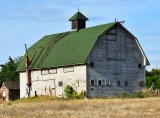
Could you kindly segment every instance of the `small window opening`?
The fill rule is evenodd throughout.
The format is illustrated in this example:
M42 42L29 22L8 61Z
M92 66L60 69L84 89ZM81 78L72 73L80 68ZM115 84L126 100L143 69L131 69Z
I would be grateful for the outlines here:
M120 81L118 81L117 84L117 86L120 86Z
M138 64L138 68L142 68L142 65L140 64Z
M78 83L78 88L79 86L79 81Z
M94 67L94 62L90 62L90 67Z
M94 85L94 80L91 80L91 85Z
M128 81L125 81L125 86L128 86Z
M102 85L102 81L100 80L98 80L98 85Z
M61 81L60 80L58 84L60 88L61 87L63 86L63 82Z

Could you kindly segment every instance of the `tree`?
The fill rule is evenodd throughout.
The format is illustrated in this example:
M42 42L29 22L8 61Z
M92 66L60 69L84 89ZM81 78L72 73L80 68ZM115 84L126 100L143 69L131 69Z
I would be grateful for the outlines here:
M152 89L160 89L160 69L154 69L154 68L150 71L146 71L146 87L149 88L150 88L153 83L154 83L154 88Z
M1 70L0 73L0 83L2 83L4 81L19 81L19 76L17 72L16 73L16 68L17 68L19 63L22 58L23 57L18 57L14 59L13 60L10 56L9 59L7 63L3 64L0 65Z

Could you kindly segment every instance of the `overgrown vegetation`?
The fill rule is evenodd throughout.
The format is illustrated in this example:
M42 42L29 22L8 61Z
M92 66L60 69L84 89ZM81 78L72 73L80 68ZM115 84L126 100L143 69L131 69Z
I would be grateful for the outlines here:
M68 99L74 99L72 98L80 99L84 98L86 95L87 94L83 91L79 94L74 90L72 86L68 85L67 85L64 90L65 94Z
M19 81L19 75L16 71L16 67L17 68L19 63L22 58L23 57L18 57L14 59L13 59L10 57L9 56L8 62L4 64L1 64L0 67L1 68L0 73L0 84L4 81Z
M160 69L153 69L150 71L146 71L146 87L149 88L153 85L151 84L154 84L154 86L153 90L160 89Z
M146 90L145 92L140 91L140 92L129 93L123 92L121 93L116 97L124 99L125 98L143 98L152 97L156 97L160 96L159 93L158 93L154 91L150 91Z

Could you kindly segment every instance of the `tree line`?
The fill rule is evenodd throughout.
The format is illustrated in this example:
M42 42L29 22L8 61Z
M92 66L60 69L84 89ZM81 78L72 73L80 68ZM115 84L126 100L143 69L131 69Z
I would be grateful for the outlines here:
M0 85L1 85L3 81L19 81L19 75L16 71L17 68L19 63L20 63L20 62L22 58L23 57L18 57L14 59L10 57L9 56L8 62L7 62L4 64L0 64Z
M149 88L151 87L154 82L154 88L152 89L160 89L160 69L154 69L154 67L151 71L147 71L146 69L146 87Z

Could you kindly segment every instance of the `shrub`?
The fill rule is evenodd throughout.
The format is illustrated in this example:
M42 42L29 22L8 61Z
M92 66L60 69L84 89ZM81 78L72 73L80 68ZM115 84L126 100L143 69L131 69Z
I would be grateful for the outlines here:
M160 76L154 76L150 77L146 77L146 87L149 88L151 87L152 83L153 81L154 83L154 89L153 87L154 91L156 89L160 89Z
M84 98L86 96L86 92L84 91L83 91L79 94L79 98Z
M135 92L130 95L130 98L144 98L145 97L143 92L139 91L141 92Z
M73 96L73 91L75 90L71 87L73 86L67 85L64 90L65 94L66 94L67 98L69 98ZM74 93L75 95L75 92Z
M67 85L64 90L65 94L66 94L67 98L72 99L77 98L75 99L80 99L84 98L86 94L84 93L86 92L82 92L79 94L71 87L73 86Z
M151 93L143 92L139 91L141 92L135 92L130 94L125 92L123 92L118 95L118 98L123 98L121 99L126 98L144 98L152 96L149 94Z

